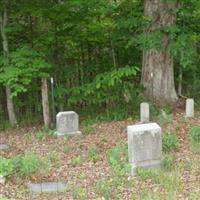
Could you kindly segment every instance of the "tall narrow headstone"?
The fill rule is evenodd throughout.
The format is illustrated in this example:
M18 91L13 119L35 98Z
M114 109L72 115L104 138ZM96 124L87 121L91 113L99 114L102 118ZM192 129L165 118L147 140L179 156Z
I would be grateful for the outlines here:
M188 117L194 117L194 99L190 99L192 98L186 100L186 117L190 118Z
M141 123L148 123L150 121L150 117L149 104L145 102L144 102L140 104L140 119Z
M68 111L64 112L59 112L56 116L56 133L58 136L69 135L81 135L81 132L79 130L79 118L77 113L73 111Z
M128 135L128 150L129 162L131 165L131 174L134 175L137 167L148 168L155 168L159 167L161 162L162 148L161 132L161 128L158 124L154 123L150 123L146 124L142 124L130 126L127 127Z

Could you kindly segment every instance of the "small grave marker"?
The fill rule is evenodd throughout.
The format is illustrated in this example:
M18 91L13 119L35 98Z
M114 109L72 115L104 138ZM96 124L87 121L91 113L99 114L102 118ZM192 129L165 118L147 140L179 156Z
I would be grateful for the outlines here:
M161 128L158 124L154 123L149 123L147 124L142 124L138 125L128 126L127 131L128 129L128 148L129 162L131 165L131 175L135 174L135 171L137 167L150 168L155 168L160 166L162 150L161 129Z
M56 116L56 129L57 129L56 133L58 136L69 135L81 135L81 132L79 130L79 118L77 113L73 111L68 111L64 112L59 112Z
M140 104L140 119L141 123L148 123L150 121L150 117L149 104L145 102L144 102Z
M191 118L189 117L194 117L194 99L190 99L192 98L186 100L186 117Z

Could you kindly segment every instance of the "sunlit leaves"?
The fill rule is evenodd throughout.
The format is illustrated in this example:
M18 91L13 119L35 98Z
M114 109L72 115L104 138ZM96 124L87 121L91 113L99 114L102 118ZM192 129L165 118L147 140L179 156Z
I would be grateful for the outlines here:
M23 92L27 91L27 87L30 85L33 78L39 78L44 77L48 75L47 73L50 66L45 60L43 56L41 54L26 46L25 46L18 49L10 54L9 58L2 58L0 76L0 83L3 83L4 85L8 85L11 87L12 91L12 95L17 96L17 94Z

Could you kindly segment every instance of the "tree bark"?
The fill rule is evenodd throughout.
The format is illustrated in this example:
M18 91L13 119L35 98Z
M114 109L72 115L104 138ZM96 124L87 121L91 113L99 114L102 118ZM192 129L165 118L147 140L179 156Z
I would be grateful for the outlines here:
M5 28L6 30L8 20L6 4L5 7L2 13L1 12L0 21L0 27L1 31L2 43L4 55L5 58L9 59L9 52L8 41L6 32ZM16 116L14 110L13 100L11 92L10 86L6 85L6 96L7 108L9 120L10 124L13 126L17 124Z
M117 66L116 55L115 50L112 39L110 39L111 49L111 54L113 63L113 67L116 68L117 68Z
M43 114L44 126L47 128L49 128L50 122L50 115L49 108L48 93L48 89L47 80L46 78L42 78L41 83L41 88L42 100Z
M178 95L181 96L182 96L182 88L183 74L182 68L180 65L179 70L179 74L178 87Z
M162 48L158 49L154 48L145 50L143 52L143 60L142 75L141 82L145 89L145 95L151 100L157 103L162 104L168 103L167 104L173 103L178 99L175 89L174 81L174 77L173 58L170 53L170 38L167 33L163 33L161 42ZM152 19L152 21L150 25L146 31L146 34L155 32L156 31L160 31L167 26L172 26L175 22L175 14L171 11L175 11L176 6L174 2L170 1L156 0L145 0L144 5L144 15Z

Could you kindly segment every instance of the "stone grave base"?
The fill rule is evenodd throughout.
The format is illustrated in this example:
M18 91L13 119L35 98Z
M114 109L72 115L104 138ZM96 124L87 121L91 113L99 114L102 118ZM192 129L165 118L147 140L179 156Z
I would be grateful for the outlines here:
M78 136L82 135L82 132L81 131L71 132L65 133L61 133L56 131L56 133L55 131L56 136L60 137L61 136Z
M55 193L58 192L64 192L66 189L66 183L62 182L46 182L42 183L32 183L28 185L28 187L31 193L36 194L44 193L55 192Z
M159 160L149 160L147 161L143 161L139 163L135 164L134 163L130 163L130 171L131 175L135 175L136 174L136 170L137 168L152 169L159 169L161 166L161 161Z

